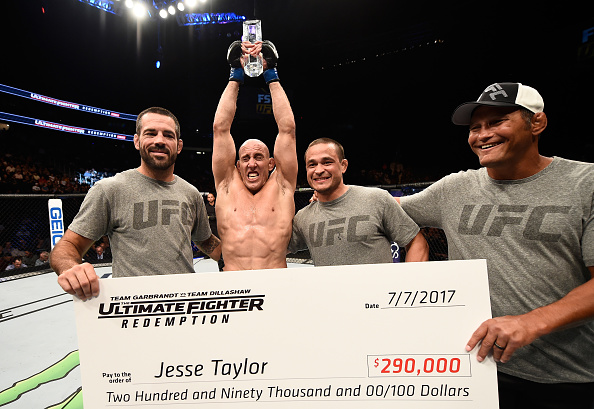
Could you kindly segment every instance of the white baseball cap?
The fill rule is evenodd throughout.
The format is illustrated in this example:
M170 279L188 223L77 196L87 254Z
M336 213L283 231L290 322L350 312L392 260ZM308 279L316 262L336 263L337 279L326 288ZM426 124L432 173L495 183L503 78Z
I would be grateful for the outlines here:
M525 108L534 113L543 112L544 108L544 102L542 97L534 88L518 83L494 83L485 89L479 97L477 101L469 102L460 105L454 112L452 116L452 122L457 125L469 125L472 114L475 109L480 106L492 106Z

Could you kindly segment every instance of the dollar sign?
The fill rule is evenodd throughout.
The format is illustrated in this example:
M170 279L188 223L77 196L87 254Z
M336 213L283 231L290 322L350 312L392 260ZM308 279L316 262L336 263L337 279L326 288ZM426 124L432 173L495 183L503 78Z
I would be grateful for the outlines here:
M375 361L375 365L373 365L377 368L379 364L379 358L376 358Z

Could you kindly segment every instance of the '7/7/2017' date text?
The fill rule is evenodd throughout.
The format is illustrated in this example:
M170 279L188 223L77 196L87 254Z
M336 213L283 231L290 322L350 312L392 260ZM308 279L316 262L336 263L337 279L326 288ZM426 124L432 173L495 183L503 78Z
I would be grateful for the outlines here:
M434 290L428 291L424 290L406 291L388 291L389 299L387 308L407 307L436 306L454 306L454 298L456 291L455 289L450 289L446 290Z

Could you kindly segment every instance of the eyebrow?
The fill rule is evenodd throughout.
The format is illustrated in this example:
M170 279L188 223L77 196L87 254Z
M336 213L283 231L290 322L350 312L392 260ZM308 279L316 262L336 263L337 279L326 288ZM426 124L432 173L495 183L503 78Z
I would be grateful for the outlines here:
M258 158L262 157L262 158L266 156L262 153L258 153L260 152L253 154L253 157ZM251 157L250 153L244 153L244 154L239 157L241 158L247 158Z
M313 158L311 159L306 162L308 164L314 162L321 162L330 161L334 162L335 160L330 156L326 156L321 158L319 159L321 160L317 161L314 159Z
M142 134L144 134L148 132L157 132L157 129L153 128L147 128L142 131ZM168 130L162 130L163 134L168 135L176 135L174 131Z

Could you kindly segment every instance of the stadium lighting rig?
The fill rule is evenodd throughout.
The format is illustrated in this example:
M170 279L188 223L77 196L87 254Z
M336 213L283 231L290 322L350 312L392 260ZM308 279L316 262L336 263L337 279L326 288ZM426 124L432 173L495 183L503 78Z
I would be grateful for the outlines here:
M100 9L106 12L118 15L122 15L126 12L132 12L137 18L162 19L175 18L179 26L183 26L232 23L246 20L245 16L237 15L234 13L197 13L193 11L202 3L203 4L209 0L77 0L81 2Z
M157 58L154 64L155 68L159 70L162 66L163 54L163 47L161 43L160 32L160 24L162 20L174 18L179 26L200 26L233 23L241 23L246 20L245 16L239 15L232 13L201 13L195 12L210 0L77 0L106 12L121 16L126 13L131 13L139 19L148 19L156 21L158 31Z

